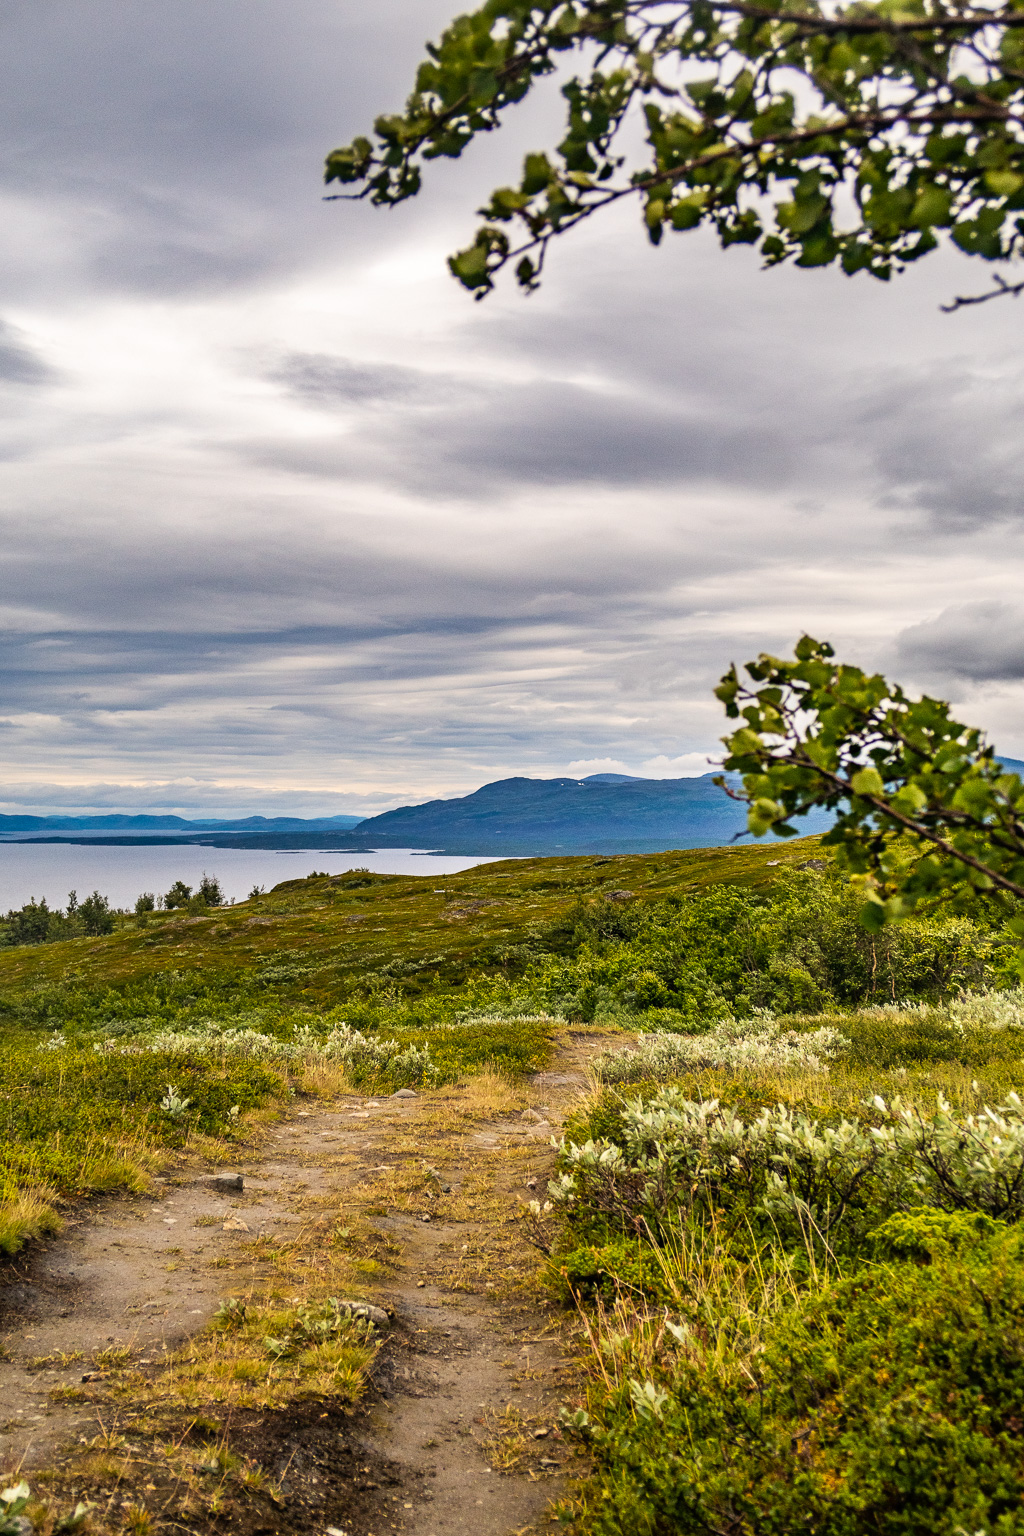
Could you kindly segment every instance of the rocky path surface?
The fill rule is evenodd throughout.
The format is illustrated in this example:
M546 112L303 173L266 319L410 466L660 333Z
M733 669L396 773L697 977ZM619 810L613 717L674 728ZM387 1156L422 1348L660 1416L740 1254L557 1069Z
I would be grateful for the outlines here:
M563 1365L559 1319L539 1286L523 1283L536 1269L517 1211L547 1179L553 1156L549 1140L585 1083L585 1058L606 1042L591 1031L565 1038L554 1067L515 1091L496 1081L379 1100L350 1095L286 1112L237 1171L186 1164L168 1171L148 1199L106 1198L78 1211L64 1236L10 1269L0 1298L3 1357L0 1361L0 1472L5 1478L36 1473L109 1428L94 1405L74 1400L83 1381L97 1383L126 1360L154 1375L166 1356L208 1322L224 1297L252 1290L268 1246L307 1236L301 1272L315 1279L320 1259L309 1228L327 1212L359 1220L379 1241L385 1264L368 1263L363 1295L394 1315L358 1424L339 1438L332 1415L297 1407L280 1413L277 1475L285 1502L296 1501L286 1526L251 1526L253 1532L292 1529L371 1536L402 1530L421 1536L502 1536L536 1525L559 1488L568 1454L556 1427ZM238 1172L244 1176L243 1190L224 1182ZM213 1530L199 1520L188 1529Z

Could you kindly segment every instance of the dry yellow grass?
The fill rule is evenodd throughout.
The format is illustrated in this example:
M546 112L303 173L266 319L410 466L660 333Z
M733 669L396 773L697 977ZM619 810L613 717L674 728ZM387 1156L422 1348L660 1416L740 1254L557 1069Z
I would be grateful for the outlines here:
M447 1099L446 1108L458 1118L489 1119L519 1110L525 1103L525 1097L522 1090L514 1085L509 1077L490 1067L486 1067L459 1085L459 1093Z
M56 1235L62 1229L62 1222L53 1207L53 1194L48 1189L19 1189L0 1199L0 1254L13 1257L29 1237Z

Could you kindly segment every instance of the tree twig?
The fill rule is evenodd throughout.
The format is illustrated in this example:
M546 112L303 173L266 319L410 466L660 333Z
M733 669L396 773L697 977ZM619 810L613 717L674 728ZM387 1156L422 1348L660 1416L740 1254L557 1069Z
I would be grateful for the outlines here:
M961 308L981 304L993 299L1005 296L1018 297L1024 290L1024 280L1015 284L1009 284L998 274L994 274L995 287L984 293L971 296L958 296L949 304L940 305L941 313L953 313Z

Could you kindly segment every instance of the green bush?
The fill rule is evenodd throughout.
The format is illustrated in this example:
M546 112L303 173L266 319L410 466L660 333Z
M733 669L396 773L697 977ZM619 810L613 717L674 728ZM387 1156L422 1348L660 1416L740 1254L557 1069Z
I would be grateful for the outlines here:
M876 1095L856 1117L777 1105L749 1117L715 1099L693 1100L679 1087L666 1087L647 1099L626 1101L617 1115L616 1139L564 1140L556 1179L547 1186L551 1202L566 1211L569 1245L583 1233L591 1241L595 1219L613 1233L658 1243L669 1241L681 1221L715 1224L739 1252L755 1251L762 1245L787 1252L800 1271L841 1256L860 1258L868 1232L888 1216L922 1206L1015 1221L1024 1219L1024 1103L1012 1092L1005 1103L959 1114L941 1097L928 1112Z
M765 1329L760 1348L741 1371L737 1357L716 1357L689 1334L655 1381L624 1380L608 1397L593 1425L591 1448L597 1470L586 1499L587 1529L605 1536L669 1536L726 1531L742 1536L879 1536L1017 1536L1024 1531L1024 1251L1020 1232L962 1217L924 1214L891 1222L884 1242L891 1257L778 1310Z
M563 1216L554 1264L559 1288L594 1303L595 1364L587 1404L566 1419L587 1437L593 1468L570 1512L587 1536L667 1536L726 1531L732 1536L1024 1536L1024 1103L1008 1084L1020 1080L1024 991L1002 991L941 1004L874 1008L838 1020L850 1044L822 1070L727 1056L715 1043L763 1039L764 1018L715 1029L661 1063L678 1081L604 1090L569 1121L546 1217ZM989 1101L970 1076L976 1066L1000 1087ZM796 1039L827 1023L821 1016L794 1021Z
M662 1269L650 1244L606 1231L598 1241L581 1244L558 1254L552 1259L551 1276L556 1287L570 1303L582 1298L592 1299L599 1295L608 1303L625 1293L631 1293L648 1298L653 1302L668 1302L673 1298L663 1282Z
M9 946L40 944L84 936L97 937L113 933L115 926L115 913L110 907L108 899L96 891L79 902L73 889L69 894L66 911L50 908L45 898L37 901L33 899L16 910L9 910L3 919L0 942Z
M537 937L532 958L521 970L517 986L523 999L584 1020L613 1019L625 1013L652 1013L654 1027L698 1031L714 1021L764 1008L780 1013L820 1011L925 998L939 1000L995 981L1009 949L1002 931L1004 918L997 912L941 913L870 933L858 922L859 898L846 882L833 878L786 870L768 892L721 885L698 893L620 906L600 898L583 900Z
M56 1230L55 1203L70 1197L124 1189L142 1191L158 1146L180 1146L192 1132L228 1135L238 1113L262 1104L285 1087L281 1075L257 1061L212 1062L201 1054L181 1050L143 1053L77 1047L56 1036L42 1047L32 1034L8 1032L0 1059L0 1253L13 1254L29 1237ZM178 1114L167 1109L175 1099L185 1107Z
M239 1060L213 1064L202 1053L183 1050L135 1054L79 1048L39 1049L35 1041L21 1043L9 1040L0 1061L0 1129L5 1147L30 1146L35 1162L57 1188L69 1191L76 1189L76 1149L97 1136L127 1139L138 1133L173 1144L181 1139L182 1129L159 1109L169 1081L192 1100L186 1126L211 1135L226 1129L230 1108L253 1109L283 1087L281 1075L262 1062Z

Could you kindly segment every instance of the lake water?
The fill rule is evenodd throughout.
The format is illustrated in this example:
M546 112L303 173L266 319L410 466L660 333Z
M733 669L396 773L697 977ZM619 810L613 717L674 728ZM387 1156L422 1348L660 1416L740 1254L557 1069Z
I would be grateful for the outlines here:
M80 899L95 890L108 897L113 907L132 908L140 892L165 893L178 878L195 889L205 871L218 878L227 900L245 900L255 884L269 889L282 881L304 877L314 871L338 874L359 866L375 871L434 879L497 860L485 857L450 857L407 850L389 850L376 853L351 853L314 850L270 850L148 845L143 847L29 843L21 844L0 843L0 912L19 907L32 898L45 898L51 907L65 907L69 890L75 889Z

